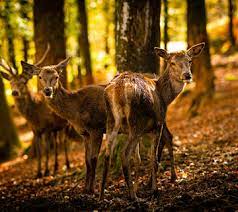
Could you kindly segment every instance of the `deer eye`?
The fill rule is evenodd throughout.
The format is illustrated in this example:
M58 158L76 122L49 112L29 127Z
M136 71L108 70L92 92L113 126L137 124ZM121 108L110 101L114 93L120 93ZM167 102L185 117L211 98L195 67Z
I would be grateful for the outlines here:
M176 65L175 62L171 62L171 65L174 65L172 66Z
M57 76L55 77L56 81L59 77Z
M40 77L39 75L39 79L42 79L41 75Z

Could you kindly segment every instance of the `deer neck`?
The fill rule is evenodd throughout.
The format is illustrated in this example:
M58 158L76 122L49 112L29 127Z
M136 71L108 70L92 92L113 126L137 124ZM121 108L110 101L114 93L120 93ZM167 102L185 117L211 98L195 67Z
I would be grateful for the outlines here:
M33 109L35 104L32 95L27 86L28 85L24 85L24 90L20 90L21 94L19 97L14 97L14 100L19 111L28 121L31 118Z
M71 120L74 115L75 115L75 111L73 111L69 108L72 108L73 97L72 99L71 95L72 93L64 88L60 82L58 86L54 91L54 93L52 98L47 98L47 102L52 110L57 114L60 116L65 119Z
M164 72L159 79L157 83L157 88L164 102L167 106L181 93L185 85L186 84L179 80L174 76L173 75L173 70L169 67L167 67L167 68Z

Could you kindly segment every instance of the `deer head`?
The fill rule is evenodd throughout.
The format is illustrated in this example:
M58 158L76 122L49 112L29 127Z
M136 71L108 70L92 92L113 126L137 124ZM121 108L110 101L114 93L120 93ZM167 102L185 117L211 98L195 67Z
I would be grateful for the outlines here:
M19 97L26 92L27 92L26 84L27 82L31 77L29 74L23 74L23 73L19 75L18 71L13 68L2 59L1 58L0 65L6 72L0 71L1 72L1 76L5 79L9 81L10 81L10 83L12 91L12 95L15 97Z
M2 67L5 71L6 72L0 71L0 72L3 78L9 81L10 81L12 91L12 95L17 98L17 97L21 97L28 92L27 89L26 83L32 78L32 75L27 72L23 69L22 73L20 74L3 59L1 59L0 62L0 67ZM47 55L50 49L50 45L48 44L45 52L41 59L36 63L36 65L40 65L43 62Z
M182 51L170 53L169 54L166 50L155 47L155 51L157 55L163 58L164 58L167 63L167 69L171 73L169 73L171 77L175 80L185 83L193 82L192 81L192 76L191 69L192 59L195 57L199 56L203 49L205 45L205 42L194 45L186 51Z
M33 75L38 75L39 81L43 88L43 92L46 97L52 98L55 92L59 85L59 78L61 73L68 63L70 58L68 58L55 65L41 67L37 67L39 66L29 64L25 62L21 61L21 64L23 68L28 74Z

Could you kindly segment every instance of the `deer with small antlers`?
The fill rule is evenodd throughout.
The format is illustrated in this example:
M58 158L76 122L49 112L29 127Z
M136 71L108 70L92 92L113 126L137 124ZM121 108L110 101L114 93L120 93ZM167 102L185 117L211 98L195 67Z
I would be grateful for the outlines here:
M42 86L43 92L46 98L47 103L52 110L60 116L68 121L80 135L82 135L84 139L85 149L86 177L86 181L85 192L90 193L94 193L95 179L95 175L98 156L100 149L105 128L106 118L105 105L103 95L104 91L104 87L102 86L93 85L85 87L73 92L66 90L59 81L60 74L67 64L70 58L68 58L56 65L41 67L22 62L23 69L30 74L36 74Z
M167 67L163 74L158 79L151 79L142 74L138 73L125 72L120 74L111 81L105 89L104 95L105 99L107 115L106 144L106 152L104 162L104 168L101 186L100 199L104 198L104 192L111 156L118 132L128 134L128 139L125 143L121 155L123 172L130 196L131 200L136 200L137 198L131 177L130 164L130 157L137 147L139 139L144 133L154 132L155 138L152 147L151 171L152 191L154 192L157 190L156 175L158 167L158 159L160 160L161 153L165 144L168 143L169 151L173 155L172 142L172 136L167 127L165 122L167 107L181 92L186 84L192 81L192 75L190 69L193 57L197 57L204 48L205 43L201 43L191 47L186 51L182 51L169 54L166 50L155 47L155 51L157 55L165 59L167 63Z
M41 143L45 143L46 149L46 154L45 171L44 175L47 176L50 174L48 164L50 144L53 139L54 146L54 155L55 159L54 168L54 173L56 173L58 166L58 152L57 143L62 139L64 143L65 156L67 169L70 167L67 150L67 141L65 133L68 128L68 122L55 114L52 110L49 109L45 101L45 97L40 93L31 93L28 88L27 83L33 76L27 72L23 68L23 72L20 74L2 59L0 62L0 66L7 72L1 72L2 77L9 81L11 86L13 96L17 107L19 111L29 123L32 130L34 134L34 140L33 144L35 145L38 162L37 165L37 178L42 176L41 167ZM35 65L40 65L44 60L49 50L49 46L40 61Z

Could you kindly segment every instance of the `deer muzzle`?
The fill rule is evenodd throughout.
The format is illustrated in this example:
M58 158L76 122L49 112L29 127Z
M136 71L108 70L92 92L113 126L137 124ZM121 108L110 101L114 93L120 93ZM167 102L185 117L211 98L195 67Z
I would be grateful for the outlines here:
M46 89L45 87L43 91L45 95L45 96L50 97L52 97L53 92L53 88L51 87L46 87Z
M17 90L13 90L12 92L12 96L16 97L19 96L19 92Z
M182 78L183 82L190 83L188 82L192 82L192 74L187 72L182 74Z

